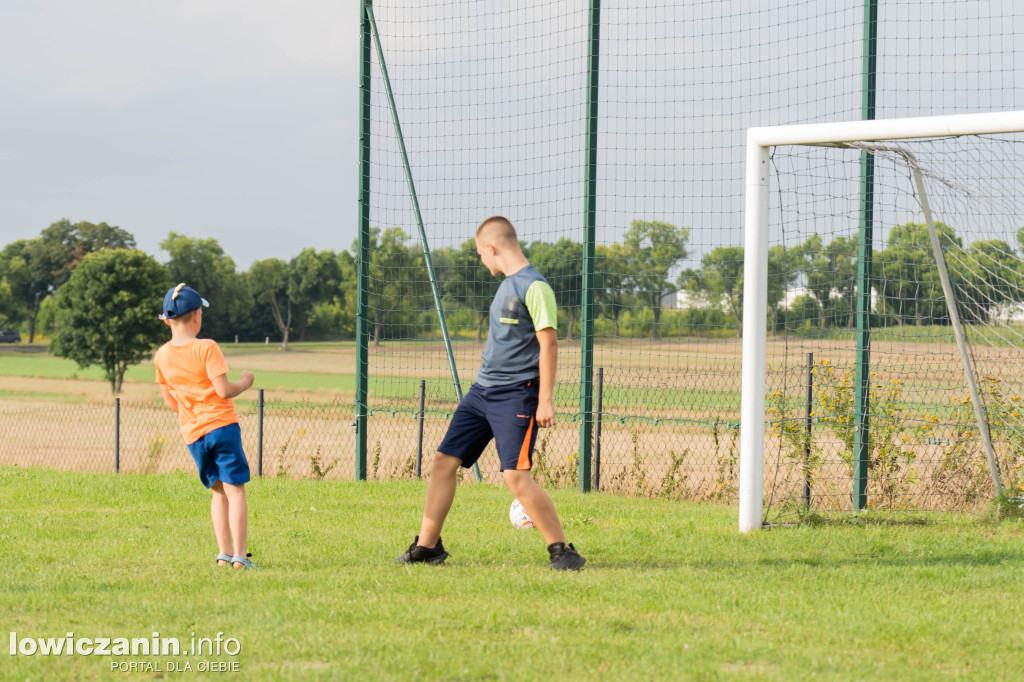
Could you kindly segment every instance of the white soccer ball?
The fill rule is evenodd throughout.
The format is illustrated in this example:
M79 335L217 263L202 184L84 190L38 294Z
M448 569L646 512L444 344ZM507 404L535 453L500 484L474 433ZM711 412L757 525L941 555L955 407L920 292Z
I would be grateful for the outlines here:
M514 528L519 529L532 528L536 526L526 512L523 506L518 499L514 499L509 510L509 518Z

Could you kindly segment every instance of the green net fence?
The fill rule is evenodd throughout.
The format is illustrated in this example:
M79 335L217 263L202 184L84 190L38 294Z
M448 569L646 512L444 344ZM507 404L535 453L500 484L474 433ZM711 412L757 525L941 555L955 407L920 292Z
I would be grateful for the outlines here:
M419 381L426 385L422 450L430 457L442 437L458 396L441 332L400 143L404 143L462 390L471 384L486 337L486 311L498 283L479 264L472 241L475 228L487 215L504 214L514 223L530 259L552 284L558 298L560 351L556 404L559 424L538 437L536 472L541 481L579 485L581 382L598 390L581 358L583 301L589 292L594 299L593 368L601 368L601 440L582 447L600 451L600 490L704 500L736 499L740 386L744 130L751 126L860 119L866 107L865 52L877 51L873 106L879 118L1011 109L1021 106L1024 63L1018 41L1024 10L1010 2L898 2L879 8L876 39L869 32L870 3L837 8L835 3L793 0L763 10L736 3L600 3L600 33L590 25L592 14L581 2L374 2L372 8L395 104L391 110L376 50L370 57L369 185L368 308L362 313L368 334L366 459L388 472L407 472L417 450ZM595 265L591 292L583 291L588 53L598 45ZM793 294L811 288L814 271L779 262L792 276L770 323L782 337L796 336L797 319L813 317L814 293ZM794 343L785 353L790 386L801 384L806 349ZM833 311L829 293L825 326L833 335L850 323L841 292ZM780 247L806 242L820 227L789 223ZM498 460L490 450L479 463L484 480L497 481ZM794 191L793 201L815 202L817 179ZM856 236L838 232L821 237L821 258L838 236ZM858 189L841 188L856 216ZM879 227L876 249L883 250L889 232ZM879 211L878 225L903 218Z

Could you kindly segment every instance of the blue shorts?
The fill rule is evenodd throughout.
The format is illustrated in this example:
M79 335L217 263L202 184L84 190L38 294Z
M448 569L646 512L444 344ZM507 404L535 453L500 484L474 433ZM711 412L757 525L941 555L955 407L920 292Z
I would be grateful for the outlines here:
M509 385L486 387L474 383L456 409L445 436L438 448L440 453L461 458L463 467L470 467L476 462L491 439L495 440L502 470L530 470L537 431L535 421L539 390L537 379Z
M240 428L236 422L213 430L187 446L196 464L201 482L209 489L219 480L225 483L239 485L250 481L250 470L242 446Z

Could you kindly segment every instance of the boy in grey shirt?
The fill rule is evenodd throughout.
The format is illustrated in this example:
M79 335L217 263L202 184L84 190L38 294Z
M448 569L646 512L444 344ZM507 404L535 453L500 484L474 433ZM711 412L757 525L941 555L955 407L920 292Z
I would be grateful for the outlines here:
M454 499L458 468L473 466L490 440L495 440L505 482L546 540L552 570L578 570L586 561L566 539L552 500L530 475L537 427L551 427L555 422L553 391L557 365L557 311L552 288L523 255L514 227L506 218L495 216L483 221L476 233L477 253L492 275L504 274L506 278L500 285L490 309L490 330L476 381L460 403L435 456L419 535L397 562L441 564L449 555L442 545L440 531Z

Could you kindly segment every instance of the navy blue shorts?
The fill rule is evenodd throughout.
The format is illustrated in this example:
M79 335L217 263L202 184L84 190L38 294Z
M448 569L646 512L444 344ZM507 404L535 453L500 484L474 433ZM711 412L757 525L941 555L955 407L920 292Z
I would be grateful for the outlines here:
M218 481L230 484L240 485L250 481L250 470L242 446L240 428L236 422L213 430L187 446L196 464L201 482L209 489Z
M486 387L474 383L456 409L445 436L438 448L440 453L461 458L463 467L470 467L476 462L491 439L495 440L502 470L530 470L537 431L535 421L539 390L537 379L509 385Z

